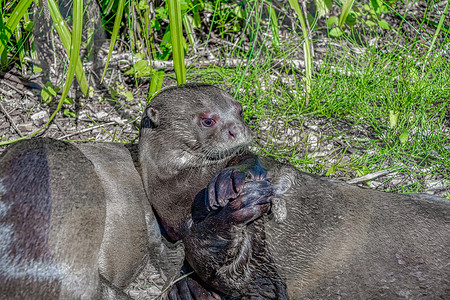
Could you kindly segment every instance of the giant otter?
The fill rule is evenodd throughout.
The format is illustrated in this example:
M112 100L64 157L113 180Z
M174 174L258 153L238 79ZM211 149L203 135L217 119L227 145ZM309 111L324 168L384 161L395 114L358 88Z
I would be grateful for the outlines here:
M265 272L272 280L271 285L283 289L283 283L278 280L279 273L287 285L288 294L291 299L401 299L443 299L450 294L449 285L450 203L447 199L423 194L393 194L358 187L299 171L292 167L270 159L243 152L236 155L226 168L219 171L208 185L207 189L197 194L189 215L184 207L176 209L184 211L176 216L189 219L182 235L185 245L186 259L201 280L219 291L242 298L284 298L283 293L275 295L281 289L273 288L267 296L253 294L259 284L262 291L266 286L264 281L256 281L252 274ZM166 97L166 105L172 107L181 101L208 101L211 92L218 93L216 88L203 86L201 90L188 90L181 88L172 91L172 97ZM241 197L254 193L263 187L258 183L235 179L256 172L256 182L268 179L275 192L258 195L249 206ZM153 202L164 223L164 211L168 217L174 204L163 201ZM173 287L168 298L177 299L183 292L183 280ZM222 100L225 106L231 101L228 95L224 98L219 96L214 99L215 106ZM264 216L268 208L263 209L270 199L272 203L269 216ZM233 218L233 211L237 206L241 209L237 218ZM209 167L215 171L217 164L210 160ZM185 295L183 299L197 299L196 296ZM191 196L178 205L190 203ZM203 186L205 177L200 177ZM145 154L142 146L141 156ZM143 164L144 168L152 164Z
M259 227L258 235L262 229L265 235L255 238L263 240L282 280L286 282L289 298L297 299L445 299L449 293L450 202L446 199L423 194L400 195L365 189L298 171L292 167L261 157L254 162L267 170L267 177L274 187L271 214L263 217L265 227ZM242 263L242 252L250 253L255 250L244 247L256 237L243 234L246 230L236 230L235 223L228 227L221 226L216 230L203 230L214 226L217 221L216 215L238 199L239 195L229 194L228 203L224 202L223 208L217 208L217 195L206 191L203 201L193 207L193 217L196 211L203 211L201 218L194 222L189 234L184 238L186 259L201 279L217 289L224 289L216 279L222 275L221 271L236 263ZM255 283L243 276L235 276L228 286L251 286ZM254 261L249 260L239 267L243 270L255 270ZM233 172L243 172L242 164L230 167ZM227 238L227 243L216 243L223 237ZM262 264L259 270L266 270L266 265ZM214 185L223 185L215 179ZM230 173L230 168L220 171ZM215 253L226 253L222 257Z
M182 86L166 89L153 99L145 111L142 119L139 146L139 157L144 185L151 203L155 210L166 235L173 241L183 239L190 231L192 226L191 209L194 199L210 181L214 173L230 164L230 160L240 155L251 140L250 130L243 121L242 106L227 93L211 85L190 84ZM252 178L238 178L233 179L248 185L242 190L252 190L239 196L239 200L242 205L221 213L221 218L209 224L216 227L233 223L245 224L265 213L268 209L273 188L267 184L261 170L257 170ZM274 290L274 299L280 299L276 296L285 294L285 287L278 275L275 267L269 260L266 264L272 273L260 272L253 272L248 280L260 282L268 286L268 290ZM238 296L255 292L237 288L224 283L217 291L227 294L237 291ZM199 293L199 289L183 287L176 294L195 293ZM254 245L253 249L267 249ZM260 254L264 260L269 256ZM264 290L258 285L257 290ZM172 135L169 139L168 132ZM226 273L223 278L228 278Z

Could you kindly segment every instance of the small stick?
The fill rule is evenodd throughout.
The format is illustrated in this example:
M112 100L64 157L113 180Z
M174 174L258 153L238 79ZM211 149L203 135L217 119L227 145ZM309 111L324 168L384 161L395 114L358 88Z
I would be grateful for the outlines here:
M16 87L11 84L7 83L9 82L3 81L2 83L7 86L14 90L23 96L24 94L24 92L20 90Z
M354 184L366 181L375 179L382 176L395 172L396 171L388 170L381 170L383 171L379 171L372 173L370 173L360 177L349 180L347 183L352 184Z
M106 126L114 124L116 124L116 122L112 121L114 122L109 122L104 124L91 127L87 128L84 129L73 133L67 134L63 136L58 138L58 140L66 139L66 138L79 134L84 133L90 131L94 129L101 128L102 126Z
M61 132L65 135L67 135L67 134L64 129L59 123L60 122L57 122L56 118L53 122Z
M21 138L23 135L16 125L15 123L9 114L0 102L0 109L4 115L5 115L7 120L9 121L11 125Z

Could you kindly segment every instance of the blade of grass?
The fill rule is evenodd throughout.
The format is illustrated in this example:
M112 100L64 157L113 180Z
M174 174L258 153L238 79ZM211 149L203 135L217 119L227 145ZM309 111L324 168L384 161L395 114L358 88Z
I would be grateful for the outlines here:
M249 53L248 56L245 68L241 75L233 96L236 98L241 88L242 84L248 73L249 68L251 64L250 63L253 58L254 58L254 54L256 46L256 43L258 39L257 36L259 35L260 27L260 22L256 22L257 26L256 30L254 31L252 30L253 34L254 34L253 38L253 42ZM259 6L257 1L254 1L254 6L250 9L254 10L254 13L257 14ZM259 17L261 16L262 10L261 8ZM249 24L254 22L248 22ZM260 18L257 19L260 20Z
M149 61L151 61L153 58L151 54L151 47L150 38L152 35L151 30L151 26L149 17L150 13L150 9L148 6L145 11L144 19L145 31L144 38L146 45L146 49Z
M48 0L48 5L51 17L53 21L53 25L57 31L60 37L67 54L69 57L71 54L71 34L58 8L58 6L55 0ZM86 96L88 92L88 88L89 88L79 55L77 55L76 73L76 76L81 89L84 96Z
M277 51L278 52L280 48L279 33L278 18L277 16L274 8L270 6L268 6L268 10L270 17L270 24L272 31L272 44L276 52Z
M19 56L19 62L23 73L24 72L26 71L26 66L23 64L25 55L26 55L24 50L23 47L23 41L22 43L23 37L22 30L20 26L18 25L16 29L16 42L20 47L18 48Z
M168 8L170 24L170 32L172 47L172 53L174 64L174 68L178 84L182 84L186 83L186 72L184 60L184 39L182 29L181 6L180 1L174 0L168 0Z
M3 28L0 28L0 55L2 55L11 36L13 31L15 30L20 20L27 12L27 10L33 1L34 0L21 0L11 14L7 22Z
M103 82L106 72L114 47L115 42L117 38L119 29L123 14L123 10L125 5L125 0L119 0L119 1L116 14L115 19L113 30L111 37L110 45L107 59L103 73L101 80L101 82Z
M193 32L193 29L191 24L186 13L183 17L183 23L185 30L187 34L188 39L191 46L194 47L195 43Z
M428 61L429 58L434 45L439 34L444 21L446 16L447 16L450 1L447 1L446 5L442 14L438 25L436 30L432 41L427 52L426 59L424 60ZM425 67L425 65L424 63L422 71L424 71Z
M311 91L312 77L312 61L310 43L307 28L306 22L305 22L301 8L300 8L297 0L289 0L289 4L294 10L296 12L300 22L304 39L305 66L306 92L306 101L305 106L307 106L309 97Z
M342 28L352 7L354 3L354 0L346 0L343 5L339 19L339 24L337 25Z

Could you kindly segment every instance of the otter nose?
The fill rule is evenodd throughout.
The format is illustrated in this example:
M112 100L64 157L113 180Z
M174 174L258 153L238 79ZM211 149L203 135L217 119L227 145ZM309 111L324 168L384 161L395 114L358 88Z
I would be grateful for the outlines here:
M229 127L229 135L232 139L236 138L236 137L239 133L243 131L243 126L241 125L235 124Z

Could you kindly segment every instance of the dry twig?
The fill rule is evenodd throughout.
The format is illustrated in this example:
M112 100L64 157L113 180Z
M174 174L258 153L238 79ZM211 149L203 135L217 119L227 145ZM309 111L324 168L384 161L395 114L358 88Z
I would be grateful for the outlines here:
M19 129L16 125L12 118L0 102L0 109L5 116L8 121L9 121L11 125L20 137L23 137L23 135Z

